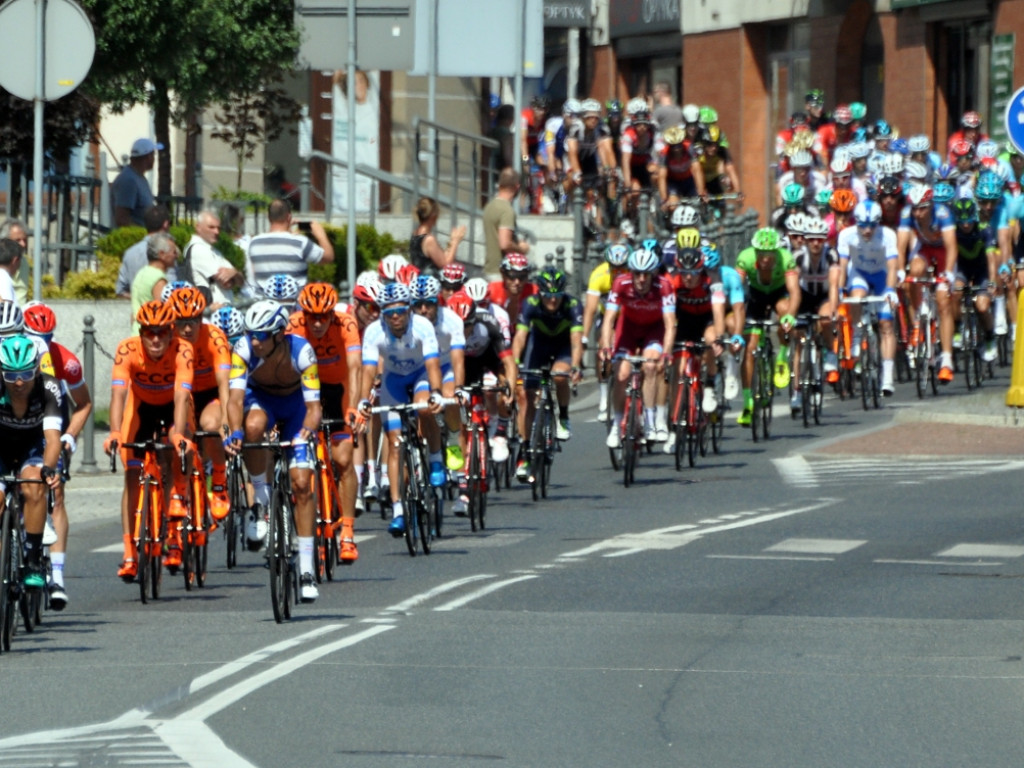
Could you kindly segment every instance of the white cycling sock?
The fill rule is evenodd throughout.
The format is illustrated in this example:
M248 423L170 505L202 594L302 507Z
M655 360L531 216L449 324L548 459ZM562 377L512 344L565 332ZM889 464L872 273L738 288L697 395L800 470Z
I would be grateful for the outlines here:
M270 488L267 482L266 472L258 475L253 473L250 477L253 486L255 502L260 504L265 507L269 507L270 501Z
M354 467L357 480L357 485L362 487L362 483L364 474L364 465L358 464Z
M392 506L393 518L402 517L404 514L403 506L401 501L393 501Z
M882 360L882 378L883 382L891 382L893 377L894 360Z
M299 553L299 566L300 574L313 574L313 557L314 537L306 537L298 536Z
M654 426L656 417L656 408L644 408L646 424L650 426Z
M65 552L50 552L50 558L52 573L52 581L56 584L62 587L64 586L64 579L63 575L65 560Z
M656 415L657 423L665 423L667 420L667 405L660 405L656 407Z
M608 402L609 384L606 380L599 383L599 402L602 408L606 407Z

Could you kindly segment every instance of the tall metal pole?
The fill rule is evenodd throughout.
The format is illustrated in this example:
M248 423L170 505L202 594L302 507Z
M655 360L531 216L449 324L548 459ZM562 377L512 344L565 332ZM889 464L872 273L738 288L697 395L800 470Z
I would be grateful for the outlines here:
M517 45L517 58L515 76L514 94L515 104L514 139L515 146L514 157L515 167L521 174L524 170L528 171L530 167L523 169L521 158L522 134L521 116L523 107L523 61L525 53L525 28L526 24L525 11L525 3L517 3L518 40Z
M33 244L33 298L41 301L43 214L43 158L45 75L45 24L46 0L35 0L36 12L36 78L34 100L34 131L33 176L34 187L33 202L34 233Z
M356 277L356 218L355 214L356 176L355 145L356 119L356 0L348 0L347 12L348 26L347 106L348 116L348 141L347 198L348 205L347 228L347 273L345 278L353 285Z
M438 62L438 28L439 0L430 0L430 17L428 21L430 47L428 73L428 120L432 123L436 122L436 86ZM437 155L432 153L429 160L429 169L432 193L436 198L438 186L439 166ZM435 130L432 125L429 129L427 145L431 147L435 147ZM414 159L417 164L421 161L418 156Z

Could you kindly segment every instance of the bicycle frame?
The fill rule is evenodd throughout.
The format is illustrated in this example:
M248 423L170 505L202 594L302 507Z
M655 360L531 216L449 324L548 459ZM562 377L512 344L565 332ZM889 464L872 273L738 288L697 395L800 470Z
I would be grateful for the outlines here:
M173 446L152 439L142 442L124 443L119 447L144 452L139 479L140 490L132 525L132 536L136 552L137 580L139 584L141 601L145 604L149 598L158 599L161 585L163 544L167 534L167 520L165 512L165 490L163 470L158 459L158 451L173 451ZM111 461L113 466L116 452L112 452Z

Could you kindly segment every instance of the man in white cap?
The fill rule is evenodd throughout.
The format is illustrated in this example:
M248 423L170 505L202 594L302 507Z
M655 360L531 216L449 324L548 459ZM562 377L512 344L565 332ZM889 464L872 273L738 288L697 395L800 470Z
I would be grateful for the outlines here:
M154 202L154 198L145 175L154 167L156 151L164 149L163 145L144 137L136 140L132 145L129 164L123 168L111 185L111 199L114 227L121 227L133 225L144 226L144 213Z

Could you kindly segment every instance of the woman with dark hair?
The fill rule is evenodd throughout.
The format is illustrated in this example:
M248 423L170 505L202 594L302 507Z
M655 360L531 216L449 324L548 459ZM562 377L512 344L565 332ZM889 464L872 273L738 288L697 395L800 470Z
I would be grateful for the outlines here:
M456 248L466 235L466 228L463 224L452 229L447 249L442 249L434 232L440 213L440 207L436 200L426 197L421 197L415 209L415 216L418 224L410 240L410 263L426 274L437 275L441 269L455 261Z

